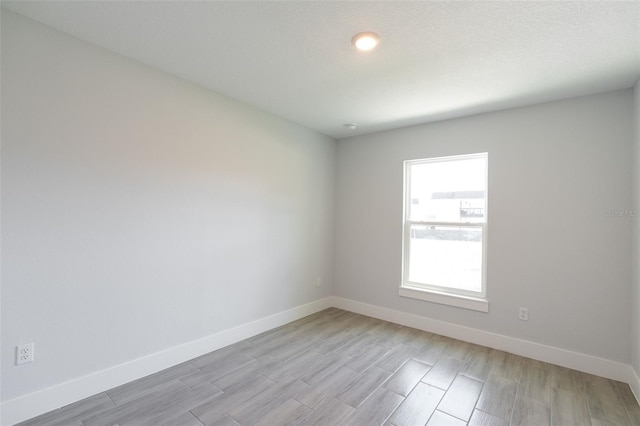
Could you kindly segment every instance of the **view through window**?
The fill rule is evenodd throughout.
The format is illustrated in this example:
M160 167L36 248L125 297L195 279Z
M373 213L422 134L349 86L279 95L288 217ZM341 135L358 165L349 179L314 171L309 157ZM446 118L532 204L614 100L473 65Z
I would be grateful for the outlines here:
M485 296L485 280L487 205L487 153L469 155L405 161L405 205L403 267L403 286L415 287L447 293L474 296Z

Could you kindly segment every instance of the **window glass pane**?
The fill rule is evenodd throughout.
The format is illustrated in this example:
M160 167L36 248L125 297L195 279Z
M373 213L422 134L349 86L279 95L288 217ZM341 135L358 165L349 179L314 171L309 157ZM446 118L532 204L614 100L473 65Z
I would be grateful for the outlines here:
M410 164L410 186L409 221L464 222L479 223L485 221L486 207L486 157L441 161L436 161Z
M434 285L475 292L482 292L482 258L483 254L482 233L482 228L473 226L458 227L426 225L411 225L409 239L409 262L408 281L415 283Z

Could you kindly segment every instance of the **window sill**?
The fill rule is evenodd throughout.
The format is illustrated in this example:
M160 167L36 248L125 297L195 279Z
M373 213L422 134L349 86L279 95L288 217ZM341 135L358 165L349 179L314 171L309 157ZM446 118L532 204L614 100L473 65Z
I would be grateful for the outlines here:
M399 290L399 296L406 297L426 301L483 312L489 312L489 302L485 299L439 292L415 287L401 286Z

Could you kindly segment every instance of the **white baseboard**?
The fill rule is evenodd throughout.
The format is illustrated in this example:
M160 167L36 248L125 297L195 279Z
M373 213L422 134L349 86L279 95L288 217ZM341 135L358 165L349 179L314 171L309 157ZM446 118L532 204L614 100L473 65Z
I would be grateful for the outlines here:
M634 368L630 366L629 368L630 370L630 379L628 382L633 393L637 401L640 403L640 377L637 372Z
M332 306L349 311L422 330L519 355L592 374L627 383L633 387L632 380L630 373L631 367L626 364L524 340L433 319L338 297L331 297ZM636 396L640 396L640 382L636 382Z
M12 425L126 383L146 376L221 348L330 307L332 298L325 298L307 304L222 331L206 337L103 370L4 402L0 406L0 423L4 426Z

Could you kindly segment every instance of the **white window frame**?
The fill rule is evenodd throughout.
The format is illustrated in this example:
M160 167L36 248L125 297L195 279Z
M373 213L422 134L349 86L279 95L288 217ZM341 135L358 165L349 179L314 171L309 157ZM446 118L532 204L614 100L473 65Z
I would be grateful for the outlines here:
M488 312L489 304L486 295L487 258L488 224L488 178L485 174L485 209L484 222L450 222L428 221L412 221L409 217L411 206L411 176L410 169L412 165L440 162L447 162L483 158L487 161L487 167L484 173L488 174L488 153L473 154L410 160L404 161L404 198L403 223L402 279L399 291L400 296L484 312ZM410 235L411 227L416 225L433 226L447 226L477 228L482 229L482 258L481 291L477 292L447 287L435 284L427 284L408 281L409 271L409 265Z

